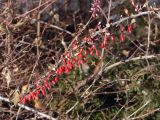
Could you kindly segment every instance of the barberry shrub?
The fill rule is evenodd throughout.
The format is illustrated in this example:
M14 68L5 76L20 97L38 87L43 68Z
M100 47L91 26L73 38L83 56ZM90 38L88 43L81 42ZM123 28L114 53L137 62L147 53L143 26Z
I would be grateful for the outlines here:
M61 76L63 77L64 74L67 75L74 71L76 71L81 66L83 66L83 64L89 64L90 58L93 63L95 58L96 59L100 61L104 56L104 50L107 49L107 46L110 47L110 44L114 44L114 38L120 44L124 42L125 40L125 33L131 33L132 31L132 25L130 24L123 26L118 27L118 32L117 30L118 36L114 35L117 33L113 33L109 30L111 22L110 24L109 20L111 18L107 18L108 23L102 28L101 22L97 22L99 23L95 26L95 32L103 31L103 32L96 35L95 34L97 33L92 33L89 35L84 35L81 39L77 38L82 34L80 33L79 33L73 37L73 39L68 48L61 56L58 67L54 68L54 70L49 70L49 72L43 77L43 81L39 82L39 80L38 79L34 80L34 84L35 86L33 91L29 92L29 94L22 97L20 101L20 103L21 103L25 104L27 101L31 101L33 99L37 99L40 93L44 96L47 94L47 91L50 91L53 86L59 82L59 80L64 79ZM91 5L90 14L91 12L91 19L94 19L99 16L101 8L101 1L99 0L94 0L92 4ZM83 29L80 31L83 32Z

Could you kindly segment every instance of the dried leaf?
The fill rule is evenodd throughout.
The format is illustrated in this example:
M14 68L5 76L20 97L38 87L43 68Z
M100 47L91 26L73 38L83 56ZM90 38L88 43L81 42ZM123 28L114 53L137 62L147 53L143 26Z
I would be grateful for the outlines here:
M59 15L57 14L55 14L53 15L54 21L58 23L60 19Z
M48 67L49 70L51 70L55 71L56 70L56 66L52 64L49 64Z
M7 68L9 67L5 67L4 69L3 67L2 74L3 76L6 80L7 84L7 88L9 88L9 85L11 81L11 71Z
M44 105L43 107L42 102L43 101L36 99L34 101L34 107L37 109L43 109Z
M0 24L0 32L6 33L6 29Z
M15 64L13 66L13 72L18 72L19 70L18 66Z
M122 53L124 56L128 57L129 53L129 51L125 50L123 50Z
M135 18L131 20L131 24L132 24L136 23L136 19Z
M35 38L35 41L34 39L33 44L38 45L38 46L42 45L42 40L37 38Z
M89 70L89 65L85 63L81 65L82 70L80 71L83 73L88 74Z
M11 96L11 101L15 104L13 105L17 105L17 104L20 100L20 95L18 91L19 90L15 90L15 93L14 91L12 98Z
M15 24L15 27L19 27L23 25L25 23L21 21L21 20L19 21Z
M129 13L128 9L124 9L125 14L129 15Z
M28 85L23 85L22 88L21 93L24 94L28 93L29 91L29 85L27 84Z

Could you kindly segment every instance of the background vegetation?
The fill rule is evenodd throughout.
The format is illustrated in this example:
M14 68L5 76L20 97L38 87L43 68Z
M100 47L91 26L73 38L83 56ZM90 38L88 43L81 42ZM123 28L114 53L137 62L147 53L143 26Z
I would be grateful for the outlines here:
M53 119L62 119L70 120L74 119L85 120L158 120L160 119L160 66L160 36L159 32L160 28L160 13L159 11L160 1L158 0L105 0L31 0L0 0L0 85L0 119L8 120L13 119L13 120L34 119L38 120ZM72 63L64 63L65 59Z

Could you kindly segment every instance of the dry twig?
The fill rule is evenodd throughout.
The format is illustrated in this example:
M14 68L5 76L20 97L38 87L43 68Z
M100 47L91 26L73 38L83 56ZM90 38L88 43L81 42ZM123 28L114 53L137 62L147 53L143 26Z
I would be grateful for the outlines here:
M41 116L51 120L57 120L57 119L50 116L41 112L36 111L36 110L25 105L23 105L19 103L17 105L22 108L33 113ZM0 101L3 101L11 103L11 101L7 98L0 96Z

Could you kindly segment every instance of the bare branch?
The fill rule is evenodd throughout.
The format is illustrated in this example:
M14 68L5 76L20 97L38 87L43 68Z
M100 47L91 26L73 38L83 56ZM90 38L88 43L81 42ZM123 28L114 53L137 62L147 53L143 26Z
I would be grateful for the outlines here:
M51 120L58 120L46 114L36 111L36 110L25 105L23 105L19 103L18 102L18 106L28 111L33 112L33 113L44 117ZM3 101L11 103L11 101L7 98L0 96L0 101Z

